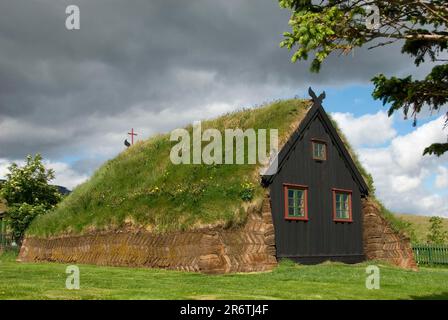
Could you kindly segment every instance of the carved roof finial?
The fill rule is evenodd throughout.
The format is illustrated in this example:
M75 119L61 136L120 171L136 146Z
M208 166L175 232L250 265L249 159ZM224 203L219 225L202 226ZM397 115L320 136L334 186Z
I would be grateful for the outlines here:
M315 93L312 89L310 86L308 92L312 99L314 104L319 104L320 106L323 100L326 96L325 91L324 91L317 97Z

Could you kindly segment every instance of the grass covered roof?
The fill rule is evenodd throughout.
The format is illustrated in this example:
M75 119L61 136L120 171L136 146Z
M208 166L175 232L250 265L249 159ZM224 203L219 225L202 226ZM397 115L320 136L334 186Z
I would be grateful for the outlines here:
M66 234L79 234L94 231L128 228L144 229L155 232L189 230L209 226L228 226L238 224L245 220L248 202L257 202L263 198L263 189L259 182L258 165L230 165L226 164L214 165L174 165L169 158L171 148L176 142L170 142L170 134L155 135L146 141L138 142L99 168L89 180L78 187L58 205L55 210L35 219L28 230L28 235L43 236ZM304 117L311 104L306 100L292 99L270 103L256 108L245 109L227 114L215 119L202 122L202 131L208 128L216 128L224 134L224 129L278 129L280 146L282 145ZM185 128L191 132L192 126Z
M261 204L265 191L261 185L258 165L230 165L226 164L212 165L201 164L175 165L170 160L170 150L177 143L170 141L170 134L161 134L139 142L124 151L98 169L88 181L80 185L58 205L56 209L35 219L26 233L30 236L45 237L66 234L82 234L91 232L124 229L145 230L158 233L169 231L182 231L217 226L227 227L243 223L247 216L247 209L250 204ZM309 100L290 99L269 103L260 107L245 109L229 113L212 120L202 121L202 132L210 127L220 130L224 136L224 129L278 129L280 148L303 120L311 105ZM370 191L370 197L374 199L374 190L372 178L361 165L346 139L333 120L333 122L355 163L368 185ZM383 214L390 222L394 229L406 231L408 225L381 206ZM191 134L192 125L186 128Z

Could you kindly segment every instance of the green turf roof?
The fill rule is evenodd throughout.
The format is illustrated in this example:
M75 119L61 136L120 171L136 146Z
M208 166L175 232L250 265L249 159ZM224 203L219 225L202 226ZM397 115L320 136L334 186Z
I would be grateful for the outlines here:
M169 157L171 147L176 143L169 140L169 134L155 135L145 141L139 142L121 153L115 158L106 162L88 181L79 186L57 206L55 210L35 219L26 233L30 236L44 237L65 234L76 234L119 229L145 230L156 232L193 230L204 227L239 225L245 221L247 206L260 204L265 191L260 183L259 169L258 165L173 165ZM298 126L305 116L311 105L309 100L290 99L269 103L259 107L245 109L226 114L218 118L202 122L202 129L215 128L223 132L227 128L278 129L280 147ZM355 163L368 185L371 197L374 198L373 180L361 165L352 149L335 123L333 122ZM384 215L396 230L405 229L400 220L383 207ZM191 132L192 126L185 128Z
M86 182L78 187L58 205L55 210L36 219L28 230L28 235L46 236L64 234L76 234L94 231L127 228L145 229L157 232L194 229L206 226L228 226L238 224L244 221L246 216L245 211L249 202L256 203L262 199L263 194L257 165L173 165L168 155L175 142L170 142L168 134L162 134L138 143L121 153L115 158L107 162ZM278 128L280 144L285 141L302 120L310 106L310 102L305 100L291 99L267 104L260 107L246 109L226 114L216 119L202 121L202 129L215 128L223 132L227 128L233 129L240 128L244 130L248 128L263 129ZM193 130L190 125L187 130Z

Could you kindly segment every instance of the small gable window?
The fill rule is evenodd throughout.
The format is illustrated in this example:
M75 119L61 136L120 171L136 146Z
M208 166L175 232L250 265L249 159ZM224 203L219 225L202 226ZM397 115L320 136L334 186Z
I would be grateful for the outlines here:
M327 159L327 146L325 142L323 141L316 140L312 140L312 147L313 159L322 161Z
M284 184L285 208L285 213L284 217L288 220L308 220L307 203L307 194L308 188L305 186L289 184Z
M352 191L349 190L333 189L333 217L334 221L345 222L352 222Z

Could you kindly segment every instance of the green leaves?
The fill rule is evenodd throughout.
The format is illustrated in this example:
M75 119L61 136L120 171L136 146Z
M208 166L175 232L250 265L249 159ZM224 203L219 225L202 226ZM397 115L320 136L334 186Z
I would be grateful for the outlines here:
M410 112L413 118L413 125L417 125L417 115L426 105L431 111L435 111L445 106L448 102L448 65L440 65L434 67L424 80L413 80L411 75L401 79L396 77L387 78L383 75L378 75L372 79L375 86L372 96L376 99L382 100L383 104L392 104L388 113L390 117L396 110L402 110L406 119ZM423 155L435 155L440 156L448 151L448 143L435 143L423 150ZM448 123L448 112L447 114L446 123Z
M389 115L391 115L397 110L402 109L406 119L410 111L414 119L414 125L416 124L417 114L421 111L424 106L428 106L430 110L438 110L448 102L448 65L440 65L434 67L424 80L413 80L412 76L408 76L404 78L399 78L395 77L387 78L383 75L375 76L372 80L375 86L372 96L376 99L382 100L383 104L392 104L389 110Z
M21 167L14 163L9 167L9 174L6 175L7 179L0 191L0 197L5 199L8 204L7 218L14 235L15 239L20 241L26 229L34 218L38 215L44 213L55 206L61 198L56 187L49 185L48 182L54 178L54 171L51 169L46 169L42 162L42 158L38 153L35 157L27 156L25 165Z
M21 241L27 228L34 219L37 216L45 213L47 208L44 204L36 205L32 205L25 203L20 204L15 204L9 207L8 210L7 215L9 226L12 230L13 238L17 241Z
M423 155L427 155L425 154L431 155L433 154L439 157L446 152L448 152L448 143L435 143L430 146L424 149Z
M357 7L350 9L344 9L339 6L322 6L318 11L316 6L310 6L309 2L305 1L305 4L295 1L281 1L280 6L288 8L293 11L289 23L291 27L291 32L286 32L283 34L285 38L279 45L291 50L297 47L290 60L294 63L298 60L307 60L310 52L315 52L315 57L312 62L310 68L312 72L318 72L323 61L334 51L340 50L344 53L350 52L354 45L360 45L364 43L357 38L352 36L349 30L359 23L354 17L364 12Z
M438 56L448 49L448 41L434 41L423 39L418 39L416 40L406 40L402 48L401 52L410 54L411 56L415 57L414 62L418 67L422 62L425 62L425 58L429 57L430 61L434 62L438 60ZM424 34L428 34L428 30L420 30L420 32Z
M429 233L427 237L428 243L435 244L444 244L448 239L448 232L444 231L443 228L443 223L442 218L436 216L432 216L429 220L431 224L429 229Z
M254 198L255 192L255 185L251 182L245 182L241 184L240 189L240 193L239 193L242 200L246 201L250 201Z
M390 104L389 115L401 109L406 117L413 116L413 125L416 125L418 113L426 106L432 111L444 107L448 102L448 67L445 60L439 57L448 50L448 2L440 0L416 1L398 1L374 0L369 2L369 6L375 6L375 11L379 16L379 29L374 29L365 22L373 19L370 11L360 1L332 0L313 3L307 0L279 0L279 6L291 10L290 26L292 30L284 33L284 39L279 45L294 51L290 61L307 60L310 54L315 54L310 66L311 72L319 72L323 62L333 52L347 54L355 47L360 47L370 42L375 43L371 48L388 45L400 40L405 40L401 52L412 56L417 67L428 59L433 62L442 62L446 64L436 65L423 80L415 80L410 76L402 78L395 77L387 78L383 75L378 75L372 79L375 86L373 97L380 100L385 104ZM426 148L423 154L433 154L440 155L447 151L446 144L438 143Z

